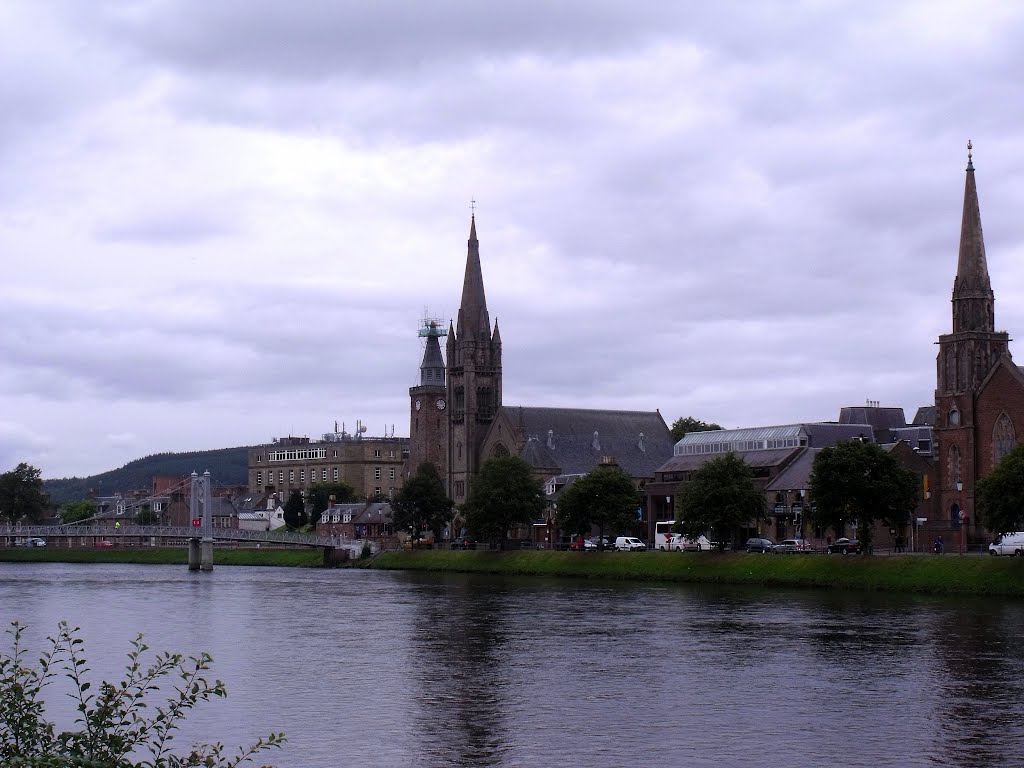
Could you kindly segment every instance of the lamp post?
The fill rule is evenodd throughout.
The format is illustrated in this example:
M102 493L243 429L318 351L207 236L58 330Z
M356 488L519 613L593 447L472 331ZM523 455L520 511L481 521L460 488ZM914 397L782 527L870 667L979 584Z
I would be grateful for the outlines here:
M960 530L959 545L959 554L963 555L964 551L964 536L965 538L964 527L965 515L960 503L962 500L958 498L958 513L957 522ZM958 494L962 492L963 488L963 484L962 479L958 478L955 483Z

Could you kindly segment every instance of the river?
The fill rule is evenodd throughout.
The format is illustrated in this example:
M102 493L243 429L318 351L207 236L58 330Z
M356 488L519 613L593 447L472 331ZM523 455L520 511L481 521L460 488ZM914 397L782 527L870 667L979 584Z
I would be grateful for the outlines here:
M218 567L211 573L190 572L183 566L0 564L0 619L25 623L34 648L65 619L80 629L94 679L115 679L123 672L130 639L141 632L152 649L213 654L213 675L225 681L229 696L200 706L181 739L220 740L233 747L274 731L286 731L288 744L264 757L278 768L468 766L717 766L1020 766L1024 753L1024 603L1009 601L676 585L658 585L342 570ZM70 725L71 704L53 689L48 700L55 717Z

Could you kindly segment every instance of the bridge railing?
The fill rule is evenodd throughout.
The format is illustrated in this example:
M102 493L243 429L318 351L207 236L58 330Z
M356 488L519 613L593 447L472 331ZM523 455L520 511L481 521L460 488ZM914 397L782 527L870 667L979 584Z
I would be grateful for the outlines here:
M35 537L91 537L103 539L111 539L129 537L186 539L201 538L200 528L188 526L124 525L120 527L72 524L51 526L12 525L0 526L0 537L30 538ZM338 547L338 540L313 534L282 531L267 531L225 528L213 528L213 540L232 541L249 541L323 547Z

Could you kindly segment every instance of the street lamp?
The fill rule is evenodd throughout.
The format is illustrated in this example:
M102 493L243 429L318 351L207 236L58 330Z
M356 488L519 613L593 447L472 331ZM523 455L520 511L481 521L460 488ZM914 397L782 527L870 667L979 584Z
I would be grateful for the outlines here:
M959 498L958 501L958 513L957 522L960 530L959 545L959 552L962 556L964 552L964 540L965 536L964 527L965 516ZM963 491L963 484L962 479L958 478L955 483L958 494Z

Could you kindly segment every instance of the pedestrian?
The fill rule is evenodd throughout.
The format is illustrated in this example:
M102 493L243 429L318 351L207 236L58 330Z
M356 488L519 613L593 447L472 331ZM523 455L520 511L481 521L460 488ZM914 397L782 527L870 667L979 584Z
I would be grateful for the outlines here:
M940 534L937 539L938 545L938 551L941 555L944 551L944 543L943 538Z

